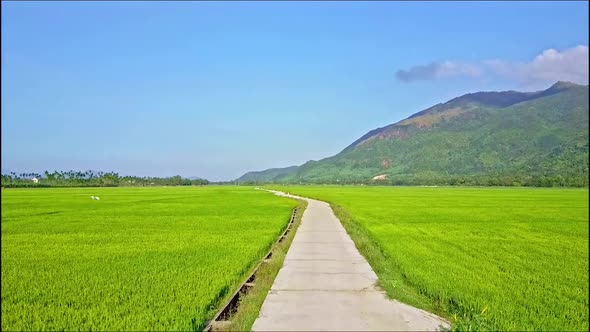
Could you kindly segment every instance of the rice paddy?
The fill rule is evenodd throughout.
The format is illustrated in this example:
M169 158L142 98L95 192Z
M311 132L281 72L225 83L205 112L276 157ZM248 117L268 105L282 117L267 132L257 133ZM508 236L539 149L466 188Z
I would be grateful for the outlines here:
M2 191L1 257L2 261L2 330L201 330L223 301L263 257L287 224L296 201L278 197L266 192L240 187L171 187L159 188L8 189ZM97 195L101 200L90 199Z

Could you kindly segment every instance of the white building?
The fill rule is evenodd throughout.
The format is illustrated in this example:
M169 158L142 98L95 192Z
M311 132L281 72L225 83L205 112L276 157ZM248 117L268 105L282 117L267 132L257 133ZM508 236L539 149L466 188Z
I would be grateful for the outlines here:
M34 176L31 180L34 182L32 183L38 183L39 181L39 179L35 177Z

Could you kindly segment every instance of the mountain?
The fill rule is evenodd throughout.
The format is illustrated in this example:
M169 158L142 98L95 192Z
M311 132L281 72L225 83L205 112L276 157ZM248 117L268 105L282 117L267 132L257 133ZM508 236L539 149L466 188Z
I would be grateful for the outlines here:
M281 179L286 177L297 171L298 166L292 166L284 168L273 168L262 171L255 171L249 172L243 175L235 181L240 182L265 182L280 181Z
M470 93L433 106L396 123L370 131L355 141L338 154L318 161L309 161L301 166L246 173L237 182L320 183L379 183L402 184L553 185L588 186L588 87L567 82L558 82L545 90L534 92L520 92L514 91Z

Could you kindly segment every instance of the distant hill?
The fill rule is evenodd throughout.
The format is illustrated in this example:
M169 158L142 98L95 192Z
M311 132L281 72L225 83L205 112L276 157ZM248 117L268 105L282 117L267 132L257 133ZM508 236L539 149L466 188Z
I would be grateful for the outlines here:
M444 103L435 105L396 123L371 131L359 138L337 155L317 161L311 161L299 166L247 173L235 181L242 182L312 183L378 183L401 184L465 184L488 185L551 185L588 186L588 87L567 82L558 82L546 90L534 92L505 91L501 92L480 92L463 95Z
M262 171L255 171L249 172L243 175L235 181L240 182L258 182L279 181L292 173L297 171L298 166L291 166L284 168L274 168Z

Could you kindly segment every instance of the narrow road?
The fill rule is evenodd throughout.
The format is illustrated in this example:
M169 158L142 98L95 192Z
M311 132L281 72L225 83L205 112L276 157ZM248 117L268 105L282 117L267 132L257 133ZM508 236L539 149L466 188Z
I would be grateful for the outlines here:
M369 331L383 330L392 331L430 331L439 330L441 325L445 327L450 326L443 319L425 311L386 298L385 293L374 286L378 278L371 267L359 252L328 204L324 202L271 191L277 195L306 200L308 204L299 227L283 264L264 302L260 313L252 328L255 331L282 331L289 330L304 331L308 330Z

